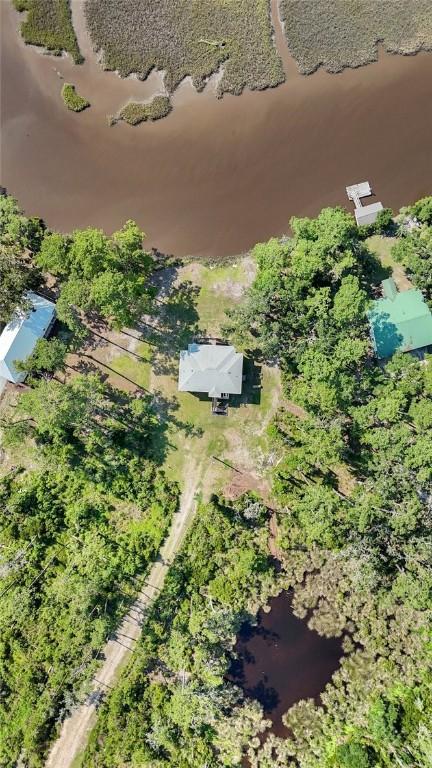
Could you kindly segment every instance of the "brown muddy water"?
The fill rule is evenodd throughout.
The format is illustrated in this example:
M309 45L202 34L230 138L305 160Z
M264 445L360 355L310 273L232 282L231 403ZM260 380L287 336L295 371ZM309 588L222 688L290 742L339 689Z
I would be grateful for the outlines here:
M338 667L343 653L340 639L322 637L307 627L306 621L298 619L292 612L290 594L285 592L270 601L271 612L267 613L261 610L258 614L257 626L246 624L241 628L235 648L237 659L232 665L228 678L241 687L247 696L259 701L263 706L265 714L272 722L272 732L281 737L288 736L288 729L282 724L282 716L293 704L302 699L313 698L318 702L321 693Z
M368 179L372 184L379 200L395 209L432 191L432 53L406 57L381 54L379 63L333 75L320 71L308 77L299 75L283 40L273 0L276 41L283 58L288 81L277 89L215 99L213 82L200 95L185 81L173 96L174 109L168 118L153 124L108 126L107 117L132 98L145 100L164 89L161 74L154 72L145 84L133 78L123 80L99 68L90 46L79 0L73 0L73 14L80 45L87 58L83 66L74 66L68 57L54 58L24 44L17 32L19 17L8 0L1 0L1 154L0 183L16 196L28 214L43 216L49 226L63 230L92 225L112 231L129 218L135 218L148 235L148 243L168 254L219 257L243 252L256 242L286 232L291 215L315 215L324 205L346 204L345 185ZM91 100L92 107L79 115L68 111L60 98L62 78L75 84L79 93Z

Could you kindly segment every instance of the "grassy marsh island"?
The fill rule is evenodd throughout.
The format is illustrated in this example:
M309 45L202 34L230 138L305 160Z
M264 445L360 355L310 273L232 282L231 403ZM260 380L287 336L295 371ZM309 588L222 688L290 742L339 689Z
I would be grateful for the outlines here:
M21 25L21 34L26 43L44 47L53 54L58 55L65 51L71 55L76 65L83 61L71 20L71 12L69 0L14 0L15 7L19 12L27 11L27 17Z
M80 112L90 106L90 102L88 101L77 93L74 85L69 83L64 83L61 90L61 94L64 102L67 107L71 110L75 112Z
M108 69L117 70L123 78L134 72L144 80L154 68L166 71L165 85L171 93L186 76L191 76L195 87L201 91L208 77L224 64L224 72L218 86L219 96L226 92L240 94L244 88L259 89L275 86L284 81L282 64L272 39L272 27L268 0L230 0L224 3L215 3L211 0L179 0L175 4L169 0L154 3L138 0L132 3L126 0L87 0L85 7L86 19L95 48L103 53L103 64Z
M150 103L130 102L123 107L118 114L118 118L126 122L131 125L136 125L142 122L158 120L168 115L172 109L172 106L169 97L163 96L156 96Z
M321 65L329 72L338 72L347 67L356 67L376 61L378 56L377 43L382 42L387 52L409 55L419 51L432 49L432 18L430 2L426 0L382 0L378 3L373 0L338 0L330 3L325 0L280 0L280 14L285 27L285 33L290 52L295 59L302 74L311 74Z

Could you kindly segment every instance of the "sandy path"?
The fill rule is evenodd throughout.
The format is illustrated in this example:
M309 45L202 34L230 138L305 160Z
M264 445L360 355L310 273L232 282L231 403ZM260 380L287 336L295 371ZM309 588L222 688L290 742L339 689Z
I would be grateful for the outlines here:
M104 660L92 681L90 692L83 703L64 721L60 734L47 759L46 768L69 768L80 753L84 750L91 730L95 723L97 708L106 693L115 681L120 668L131 654L134 646L142 631L142 623L147 609L162 588L169 564L179 549L189 524L193 517L196 507L195 497L201 479L201 465L193 466L191 462L186 473L178 512L174 516L169 534L161 550L159 558L153 565L145 586L140 593L121 623L114 638L108 641L101 655Z

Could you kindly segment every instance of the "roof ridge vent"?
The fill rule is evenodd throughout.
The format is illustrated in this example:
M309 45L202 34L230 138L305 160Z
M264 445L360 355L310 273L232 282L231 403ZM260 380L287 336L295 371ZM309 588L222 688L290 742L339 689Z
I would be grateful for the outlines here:
M383 296L393 302L397 297L399 293L395 281L393 277L390 277L382 281L382 288Z

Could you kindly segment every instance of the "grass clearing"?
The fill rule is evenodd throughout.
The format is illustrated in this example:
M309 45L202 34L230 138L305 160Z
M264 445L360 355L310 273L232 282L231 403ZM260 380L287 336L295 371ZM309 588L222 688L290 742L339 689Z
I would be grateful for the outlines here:
M223 337L222 328L226 321L226 311L240 301L243 293L253 280L255 272L255 262L249 257L243 257L227 265L205 265L193 262L182 267L177 275L172 294L180 297L179 303L166 301L166 326L172 323L173 335L165 333L171 344L162 351L165 364L159 362L160 351L155 351L150 388L160 393L162 401L170 404L169 450L167 460L169 475L180 480L190 463L204 458L208 469L207 481L202 490L204 495L224 488L236 474L241 475L245 485L252 478L261 478L265 474L259 466L261 454L267 449L268 441L266 429L280 397L280 378L278 370L258 366L251 360L245 360L244 372L246 376L242 396L230 398L228 417L212 416L210 400L207 396L177 391L178 353L196 336ZM222 462L227 462L233 469Z
M159 120L168 115L172 109L172 106L169 97L163 96L157 96L149 103L130 102L123 107L118 114L118 118L126 122L131 125L136 125L142 122Z
M103 52L104 68L116 70L124 77L134 72L144 80L154 68L165 71L165 86L171 93L185 77L191 76L195 86L199 91L204 87L209 76L223 64L223 75L218 86L219 96L226 92L240 94L244 88L261 89L275 86L284 81L283 67L273 41L269 0L226 0L222 3L211 0L160 0L156 3L145 0L86 0L85 13L91 37L96 50Z
M61 95L64 102L68 109L75 112L80 112L90 106L90 102L88 101L77 93L74 85L68 83L64 83L61 90Z
M190 281L200 289L197 296L196 307L199 318L199 328L203 335L218 337L222 334L222 327L226 319L226 312L240 300L247 288L251 284L255 274L255 264L251 257L244 257L228 265L207 265L193 263L182 268L180 277L184 281Z
M408 55L419 51L432 49L432 11L430 0L368 0L335 0L331 3L326 0L280 0L280 13L285 26L285 33L289 49L295 59L302 74L310 74L322 65L328 72L338 72L347 67L357 67L378 60L378 43L382 42L388 52Z
M204 458L207 465L212 464L211 492L217 492L230 482L236 473L264 478L265 473L260 469L260 457L268 448L267 426L279 400L280 390L279 372L274 369L260 368L247 361L245 365L246 379L242 396L230 398L228 417L212 416L210 399L206 396L177 391L177 379L166 377L164 381L157 380L165 397L175 404L174 421L169 431L170 450L166 462L170 477L180 480L191 461Z
M408 278L401 264L396 261L391 254L391 250L399 238L393 237L389 237L381 235L374 235L366 239L366 244L370 250L378 256L383 267L391 269L393 278L397 286L400 291L408 290L414 287Z
M6 430L2 426L2 422L7 424L14 419L14 411L19 391L9 386L4 392L0 400L0 477L8 474L14 467L21 466L28 470L36 468L39 462L40 457L40 453L34 441L27 437L16 442L10 443L7 440Z
M80 51L71 19L71 12L69 0L14 0L15 7L19 12L27 11L27 17L21 25L21 34L26 43L44 47L52 54L60 56L63 50L70 54L76 64L84 62Z
M151 373L151 361L152 351L149 345L142 342L137 346L136 351L140 356L139 358L127 353L123 355L115 356L110 363L112 368L122 376L130 380L143 389L149 390Z

